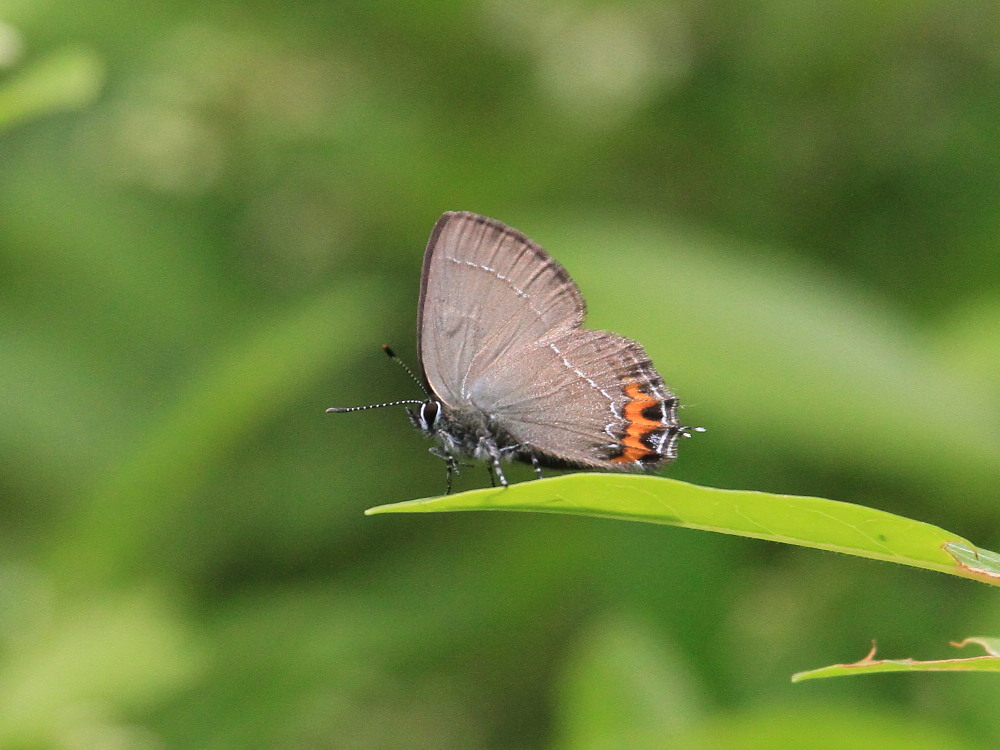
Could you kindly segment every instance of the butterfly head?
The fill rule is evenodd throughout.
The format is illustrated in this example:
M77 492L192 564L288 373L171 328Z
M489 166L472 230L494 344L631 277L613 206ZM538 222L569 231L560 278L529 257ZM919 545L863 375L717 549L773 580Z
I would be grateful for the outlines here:
M426 434L433 435L441 425L443 421L442 414L442 406L438 400L430 398L419 404L418 408L414 409L406 409L412 423L415 427Z

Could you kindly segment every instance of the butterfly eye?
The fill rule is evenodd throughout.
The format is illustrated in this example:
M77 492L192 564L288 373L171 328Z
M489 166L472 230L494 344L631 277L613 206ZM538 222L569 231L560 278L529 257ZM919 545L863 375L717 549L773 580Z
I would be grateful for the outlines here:
M419 410L419 428L426 432L431 432L433 431L440 416L440 403L434 400L429 400L422 403Z

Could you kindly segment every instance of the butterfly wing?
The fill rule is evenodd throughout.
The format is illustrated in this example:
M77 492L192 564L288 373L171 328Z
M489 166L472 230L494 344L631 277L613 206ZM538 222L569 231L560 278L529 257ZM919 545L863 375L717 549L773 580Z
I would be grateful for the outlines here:
M606 332L582 329L585 303L565 269L521 233L494 220L467 212L448 213L437 222L425 252L418 320L418 349L425 379L432 392L450 409L480 414L521 457L533 457L544 462L617 470L654 468L674 458L681 428L677 421L677 400L668 390L641 347L634 341Z
M683 429L677 421L677 400L666 387L639 343L608 332L577 329L556 332L514 353L512 358L519 363L515 372L498 368L484 371L472 385L471 398L478 408L486 410L525 457L534 456L544 463L582 466L609 470L654 469L676 457L677 442Z
M586 308L578 289L564 268L518 231L492 219L468 212L446 212L438 221L430 237L424 258L418 314L418 353L425 379L432 392L448 406L460 407L469 403L469 384L484 371L497 366L511 367L507 354L527 342L537 341L557 329L570 329L580 324Z

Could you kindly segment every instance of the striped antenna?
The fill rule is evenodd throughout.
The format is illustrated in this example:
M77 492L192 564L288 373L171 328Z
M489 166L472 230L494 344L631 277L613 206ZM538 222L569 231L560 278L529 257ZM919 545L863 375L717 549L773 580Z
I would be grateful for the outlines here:
M422 380L416 376L412 370L402 361L388 345L383 345L383 350L387 355L391 359L401 367L429 398L430 396Z
M421 400L414 400L403 400L370 405L347 407L331 407L324 410L328 413L345 413L385 407L412 404L420 404L425 403Z
M368 405L349 407L331 407L325 410L328 413L345 413L372 409L393 406L415 404L423 404L425 400L411 399ZM421 380L417 377L407 365L399 359L393 350L387 345L383 345L383 350L387 355L401 366L404 370L418 385L428 396L427 391Z

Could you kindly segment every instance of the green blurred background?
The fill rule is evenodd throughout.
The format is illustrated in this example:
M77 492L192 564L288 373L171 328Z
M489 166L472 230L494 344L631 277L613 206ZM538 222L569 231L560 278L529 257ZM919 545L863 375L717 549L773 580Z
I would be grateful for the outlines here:
M669 476L716 486L818 495L869 505L940 525L994 550L1000 546L997 499L1000 470L1000 9L995 2L631 1L221 2L0 0L0 748L553 748L995 748L1000 742L1000 682L992 675L905 675L790 685L791 672L861 657L875 638L883 656L950 657L949 639L1000 633L996 592L973 582L825 553L681 529L572 517L488 513L364 518L365 507L442 492L445 471L399 410L328 416L324 408L420 395L379 349L388 342L412 365L420 254L437 215L452 208L488 213L527 232L572 271L590 305L589 325L638 338L686 406L684 421L709 428L684 444ZM459 489L486 485L485 470L462 472Z

